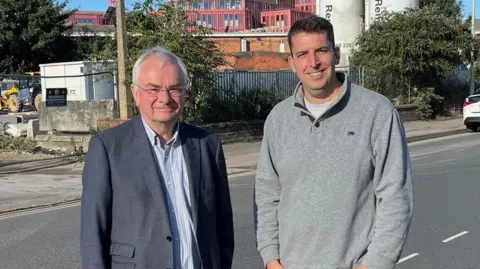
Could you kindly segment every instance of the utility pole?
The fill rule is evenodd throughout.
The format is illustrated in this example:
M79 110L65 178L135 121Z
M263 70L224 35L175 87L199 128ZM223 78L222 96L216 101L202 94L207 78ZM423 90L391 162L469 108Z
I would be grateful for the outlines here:
M127 88L125 83L126 79L125 57L126 53L126 45L125 38L126 40L125 32L126 34L125 15L125 7L124 0L116 0L116 23L117 45L118 72L118 78L117 87L119 87L119 98L120 120L127 120L129 117Z
M475 88L475 66L474 51L476 39L475 32L475 1L477 0L472 0L472 6L471 25L471 31L474 42L472 45L471 56L470 75L470 95L474 94Z

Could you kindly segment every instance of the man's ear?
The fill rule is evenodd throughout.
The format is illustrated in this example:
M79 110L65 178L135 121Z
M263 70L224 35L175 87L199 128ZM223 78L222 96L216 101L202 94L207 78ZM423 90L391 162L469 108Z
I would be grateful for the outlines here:
M340 58L341 54L340 47L336 46L334 49L334 54L335 60L334 58L335 64L336 65L338 65L340 62Z

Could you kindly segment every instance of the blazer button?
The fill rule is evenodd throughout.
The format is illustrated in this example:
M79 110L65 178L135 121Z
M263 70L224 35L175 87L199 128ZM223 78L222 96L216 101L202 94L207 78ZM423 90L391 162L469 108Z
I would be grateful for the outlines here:
M167 236L166 239L171 242L172 241L172 237L171 236Z

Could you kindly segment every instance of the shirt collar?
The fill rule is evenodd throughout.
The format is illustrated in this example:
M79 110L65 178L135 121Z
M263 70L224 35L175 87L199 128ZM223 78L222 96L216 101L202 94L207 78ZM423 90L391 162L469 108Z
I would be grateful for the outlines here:
M148 124L144 119L142 116L142 122L149 140L152 146L161 145L160 142L158 135L155 132ZM179 141L180 141L179 136L179 122L177 121L176 123L175 132L171 140L166 143L167 144L178 145Z

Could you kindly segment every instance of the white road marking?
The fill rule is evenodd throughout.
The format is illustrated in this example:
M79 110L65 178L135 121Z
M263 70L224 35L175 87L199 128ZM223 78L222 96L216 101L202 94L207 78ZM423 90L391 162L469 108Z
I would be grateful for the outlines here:
M468 233L468 231L464 231L462 232L457 234L446 239L441 242L446 243L459 237L464 235Z
M19 210L18 212L14 212L2 214L0 214L0 220L2 220L17 217L29 215L40 213L57 210L73 207L80 206L80 202L78 201L74 201L76 202L68 202L64 204L51 206L47 206L34 209Z
M419 253L414 253L412 254L411 254L405 257L400 259L397 264L399 264L406 261L419 255Z

